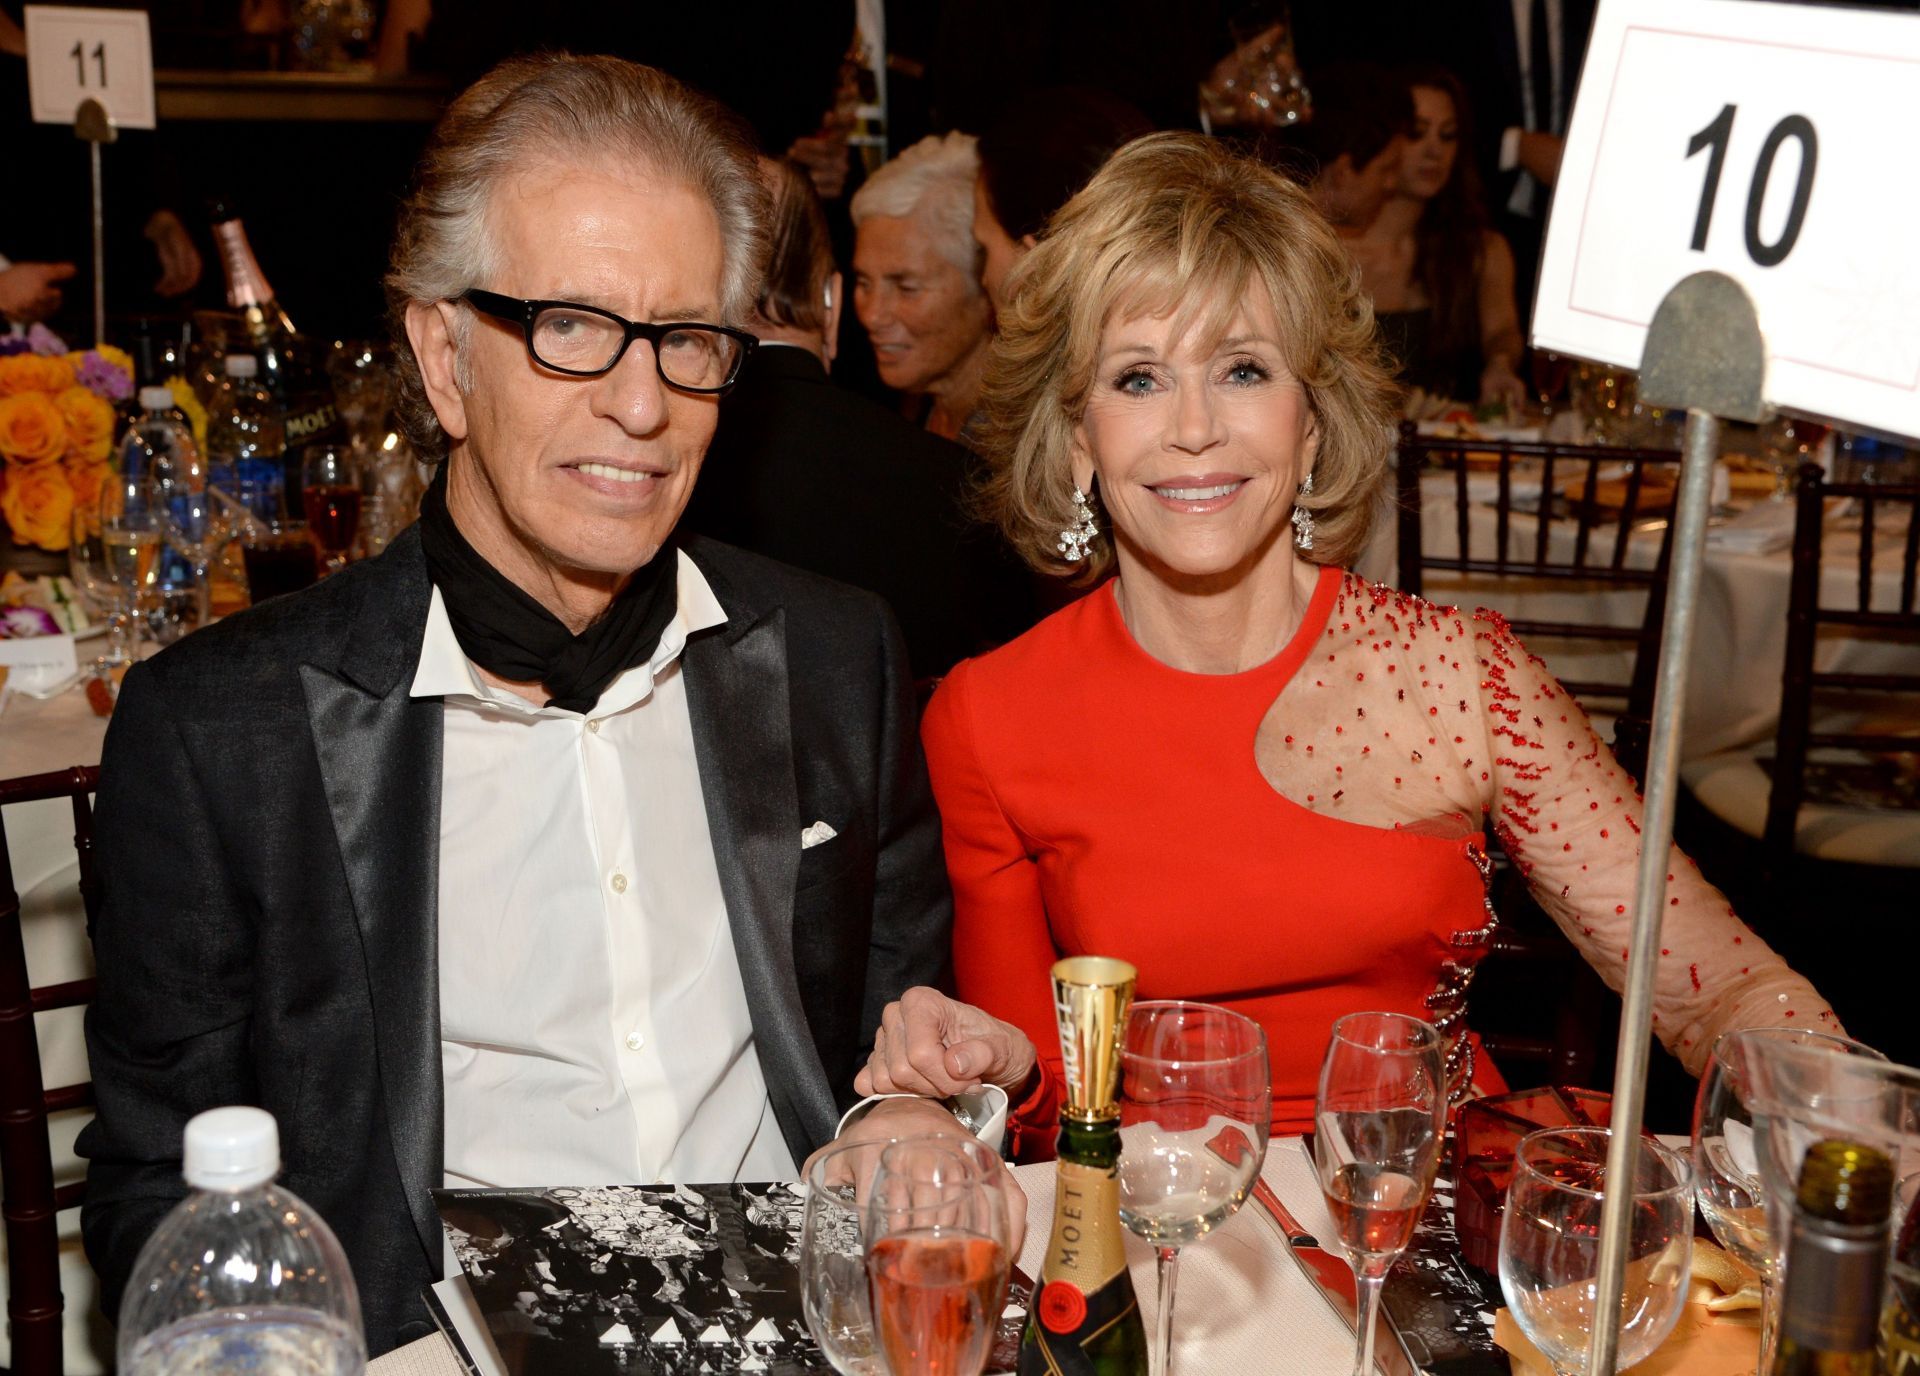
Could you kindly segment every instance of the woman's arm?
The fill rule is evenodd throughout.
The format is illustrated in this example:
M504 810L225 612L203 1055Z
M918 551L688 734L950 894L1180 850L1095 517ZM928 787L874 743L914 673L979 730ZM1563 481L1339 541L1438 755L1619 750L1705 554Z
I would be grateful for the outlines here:
M1480 400L1484 403L1499 401L1515 406L1527 400L1527 388L1516 372L1524 341L1515 298L1515 268L1511 250L1501 234L1486 230L1477 287L1483 363Z
M1625 984L1640 852L1642 805L1635 785L1594 731L1580 706L1518 641L1497 614L1481 611L1473 624L1484 706L1493 730L1491 804L1496 830L1537 900L1612 989ZM1726 1030L1755 1025L1785 1025L1839 1031L1838 1022L1825 1000L1737 917L1725 899L1677 848L1670 848L1655 993L1654 1031L1691 1074L1699 1075L1713 1040Z
M1040 1064L1024 1100L1016 1095L1009 1126L1014 1154L1044 1154L1057 1127L1059 1068L1058 1036L1050 996L1050 970L1058 956L1048 923L1038 869L1024 838L1002 809L982 756L972 665L964 663L950 673L928 706L921 730L942 824L945 855L955 898L954 957L958 998L1018 1027L1032 1043Z

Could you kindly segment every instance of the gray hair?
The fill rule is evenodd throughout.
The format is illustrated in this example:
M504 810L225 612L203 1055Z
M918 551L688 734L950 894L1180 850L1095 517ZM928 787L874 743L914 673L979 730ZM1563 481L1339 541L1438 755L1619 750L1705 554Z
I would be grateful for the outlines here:
M489 285L500 266L488 214L496 188L511 177L559 158L590 165L642 165L664 178L681 181L710 200L719 223L723 255L721 323L740 326L750 317L767 255L767 194L757 173L753 142L736 116L663 72L614 57L550 53L506 60L455 98L433 131L400 211L385 289L396 354L401 424L422 460L443 460L449 447L426 394L405 327L409 304L455 298L470 288ZM457 355L463 361L470 313L462 309L454 327Z
M972 234L974 184L979 168L975 136L957 133L923 138L877 170L855 194L849 206L855 228L871 217L915 218L929 233L939 253L969 276L977 278L980 250Z

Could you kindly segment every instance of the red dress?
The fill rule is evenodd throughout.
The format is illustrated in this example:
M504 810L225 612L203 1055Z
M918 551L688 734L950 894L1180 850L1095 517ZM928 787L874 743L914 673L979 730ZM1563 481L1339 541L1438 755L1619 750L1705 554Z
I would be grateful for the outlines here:
M1188 998L1227 1006L1259 1021L1269 1032L1275 1132L1310 1128L1318 1069L1333 1020L1355 1010L1401 1011L1437 1021L1450 1036L1455 1075L1493 1093L1504 1086L1465 1039L1465 984L1491 933L1481 858L1486 813L1541 867L1533 881L1567 889L1549 908L1595 961L1623 920L1637 851L1623 826L1581 903L1553 860L1514 830L1564 813L1592 852L1594 819L1638 809L1609 755L1574 750L1592 735L1585 718L1495 619L1476 621L1324 569L1296 636L1271 662L1240 674L1210 675L1174 670L1133 641L1109 586L1097 590L998 651L955 667L931 702L922 726L957 904L954 940L959 997L1022 1027L1043 1057L1042 1085L1014 1113L1016 1150L1044 1150L1057 1126L1058 1043L1050 1003L1049 967L1062 954L1116 955L1139 968L1138 998ZM1762 967L1816 1019L1825 1007L1729 914L1690 937L1717 949L1744 932L1742 963ZM1733 1008L1693 1009L1663 981L1665 1028L1698 1037ZM1509 699L1558 697L1562 736L1511 727ZM1689 870L1674 887L1693 909L1725 910L1724 900ZM1611 907L1607 934L1581 930L1589 907ZM1537 780L1554 767L1566 792L1548 802ZM1478 656L1456 680L1458 655Z

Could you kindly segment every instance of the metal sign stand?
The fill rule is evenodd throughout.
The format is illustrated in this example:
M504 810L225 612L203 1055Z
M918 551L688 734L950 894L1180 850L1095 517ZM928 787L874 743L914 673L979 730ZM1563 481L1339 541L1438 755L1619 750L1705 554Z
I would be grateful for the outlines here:
M1614 1376L1620 1327L1607 1317L1618 1315L1622 1299L1634 1191L1618 1184L1635 1180L1650 1041L1653 987L1659 952L1676 791L1680 712L1686 691L1690 645L1722 417L1757 423L1765 417L1762 391L1766 356L1753 302L1738 281L1720 272L1699 272L1680 281L1664 298L1647 332L1638 393L1651 406L1686 410L1685 436L1652 722L1630 954L1614 1081L1594 1324L1587 1355L1587 1376Z
M105 266L101 144L117 141L117 127L104 106L97 99L89 98L81 102L76 112L74 130L76 137L88 141L91 165L93 251L93 291L94 345L104 343L106 338L104 291Z

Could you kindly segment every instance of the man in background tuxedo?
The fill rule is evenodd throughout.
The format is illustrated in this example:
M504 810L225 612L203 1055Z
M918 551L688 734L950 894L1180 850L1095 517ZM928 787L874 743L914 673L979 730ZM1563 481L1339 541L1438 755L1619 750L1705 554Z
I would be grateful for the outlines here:
M836 386L828 377L845 297L822 208L806 177L793 164L762 158L759 167L772 199L773 253L750 327L761 341L737 386L721 404L720 421L686 519L688 528L882 595L900 621L915 679L937 678L960 659L1012 637L1031 623L1034 614L1028 580L1000 551L993 533L969 521L963 510L969 455L960 445L928 433L885 408Z
M674 537L726 390L752 343L743 331L764 262L765 202L749 148L726 113L662 73L613 58L551 55L505 62L455 100L434 133L401 216L388 280L409 435L438 468L419 523L375 559L191 636L128 674L106 742L97 814L104 904L93 934L100 989L87 1023L98 1110L79 1147L91 1163L83 1233L113 1313L139 1247L180 1194L181 1133L190 1116L219 1104L257 1103L278 1119L287 1185L332 1224L347 1249L374 1354L430 1331L419 1295L444 1266L433 1187L792 1179L806 1155L834 1137L884 1006L910 985L943 975L951 907L899 637L879 599L708 541ZM874 1105L857 1130L884 1135L952 1124L938 1105L908 1098ZM945 1028L955 1042L1006 1040L1002 1024Z

